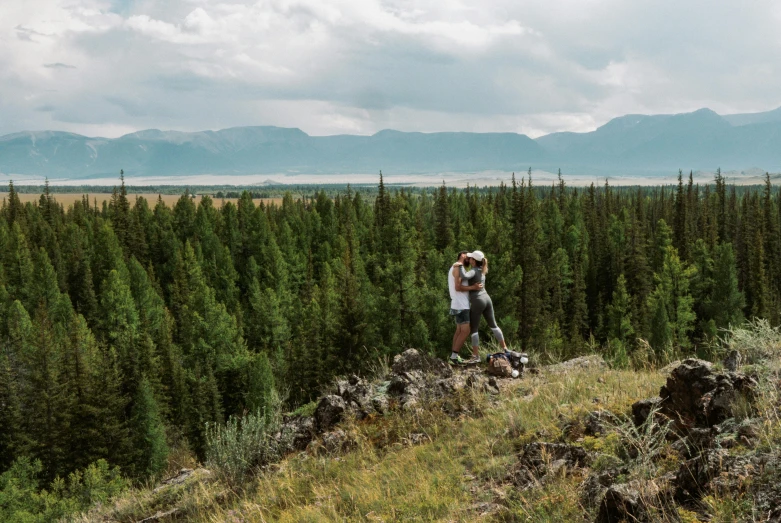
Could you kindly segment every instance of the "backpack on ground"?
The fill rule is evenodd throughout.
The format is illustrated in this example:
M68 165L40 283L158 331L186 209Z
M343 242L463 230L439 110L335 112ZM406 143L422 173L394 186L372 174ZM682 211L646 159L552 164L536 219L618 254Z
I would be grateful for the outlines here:
M511 377L513 372L513 368L506 353L496 353L488 356L487 359L488 366L487 367L487 372L492 375L500 377Z

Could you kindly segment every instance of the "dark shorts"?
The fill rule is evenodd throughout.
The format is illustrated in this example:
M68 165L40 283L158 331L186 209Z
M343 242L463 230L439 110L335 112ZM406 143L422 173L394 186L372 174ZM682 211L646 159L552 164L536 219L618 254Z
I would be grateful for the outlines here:
M466 324L470 322L470 309L457 310L455 309L450 309L450 315L454 317L457 325Z

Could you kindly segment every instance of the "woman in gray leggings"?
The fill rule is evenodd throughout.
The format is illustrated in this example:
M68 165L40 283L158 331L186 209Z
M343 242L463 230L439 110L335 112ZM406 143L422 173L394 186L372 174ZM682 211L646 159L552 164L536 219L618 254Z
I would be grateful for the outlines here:
M462 279L467 279L470 285L483 282L483 287L477 290L470 290L470 326L473 356L478 354L479 340L479 327L481 315L486 318L488 325L500 346L505 350L507 349L503 334L501 330L496 323L492 301L485 288L485 276L488 271L488 261L480 250L471 253L467 253L467 257L474 269L466 272L461 265L460 270Z

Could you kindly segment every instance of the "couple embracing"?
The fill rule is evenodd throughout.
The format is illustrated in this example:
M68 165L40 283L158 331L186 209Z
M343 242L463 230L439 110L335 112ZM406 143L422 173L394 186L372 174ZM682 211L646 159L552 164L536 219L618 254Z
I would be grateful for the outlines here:
M472 252L463 251L459 253L457 262L451 266L448 276L448 281L451 300L451 308L450 313L455 319L457 327L454 335L450 363L455 364L473 364L480 363L479 350L479 328L481 316L485 317L490 328L497 341L503 349L507 350L503 334L495 320L492 301L484 287L485 277L488 271L488 260L480 250ZM466 339L471 333L472 355L470 359L462 359L459 353Z

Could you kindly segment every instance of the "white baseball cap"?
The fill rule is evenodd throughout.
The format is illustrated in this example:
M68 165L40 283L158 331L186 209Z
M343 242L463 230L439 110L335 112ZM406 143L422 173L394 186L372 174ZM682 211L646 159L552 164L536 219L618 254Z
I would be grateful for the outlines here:
M474 259L479 262L483 260L484 258L484 254L482 251L476 250L476 251L469 253L467 253L467 257L473 258Z

